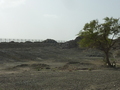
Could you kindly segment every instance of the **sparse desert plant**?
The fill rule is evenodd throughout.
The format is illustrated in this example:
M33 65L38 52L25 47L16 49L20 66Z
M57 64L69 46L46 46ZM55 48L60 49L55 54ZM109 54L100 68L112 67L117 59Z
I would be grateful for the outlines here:
M50 69L50 67L46 67L46 69Z
M81 62L68 62L68 64L79 64Z
M40 71L40 68L38 68L37 71Z
M55 68L52 68L52 71L56 72L55 71L59 69L56 67Z
M88 68L89 71L92 71L92 68Z

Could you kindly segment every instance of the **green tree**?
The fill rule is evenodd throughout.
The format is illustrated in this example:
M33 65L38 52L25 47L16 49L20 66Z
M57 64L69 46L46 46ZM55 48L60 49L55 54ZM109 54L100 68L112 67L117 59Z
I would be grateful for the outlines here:
M99 23L98 20L94 20L89 22L91 23L87 23L85 24L83 29L79 32L78 36L82 37L82 38L79 42L80 47L98 48L99 49L104 52L105 56L106 62L110 67L114 67L113 66L110 61L109 58L109 53L111 49L115 44L117 42L117 38L119 38L120 30L120 26L119 19L116 19L112 17L111 18L107 17L103 19L104 21L104 23Z

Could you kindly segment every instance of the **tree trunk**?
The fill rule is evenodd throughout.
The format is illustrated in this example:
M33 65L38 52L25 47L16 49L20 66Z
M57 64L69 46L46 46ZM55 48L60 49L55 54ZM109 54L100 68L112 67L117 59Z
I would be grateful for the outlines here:
M108 65L108 66L112 67L111 63L109 59L109 52L105 52L106 58L106 62Z

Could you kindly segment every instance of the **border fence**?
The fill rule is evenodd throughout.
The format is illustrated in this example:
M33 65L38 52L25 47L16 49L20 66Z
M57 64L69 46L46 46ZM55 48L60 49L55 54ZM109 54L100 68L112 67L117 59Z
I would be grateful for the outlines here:
M12 39L4 38L0 38L0 43L7 43L14 42L19 43L32 42L32 43L37 42L42 42L46 40L36 39ZM54 40L59 43L63 43L67 41L61 40ZM52 38L51 40L53 40Z

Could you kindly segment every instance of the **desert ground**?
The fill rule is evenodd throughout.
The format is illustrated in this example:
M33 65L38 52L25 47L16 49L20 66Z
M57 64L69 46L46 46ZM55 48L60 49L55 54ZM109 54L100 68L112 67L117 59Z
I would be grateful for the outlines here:
M26 46L24 44L24 47L19 45L13 46L13 44L9 44L11 45L2 45L0 49L0 90L120 90L120 68L119 70L120 65L119 56L117 59L117 68L110 68L108 67L104 64L102 54L97 51L89 50L74 48L65 49L61 48L58 46L42 46L38 45L34 46L30 46L30 44Z

